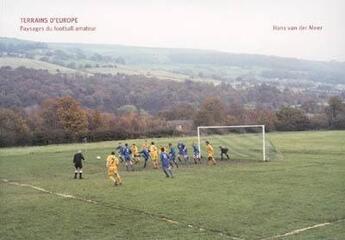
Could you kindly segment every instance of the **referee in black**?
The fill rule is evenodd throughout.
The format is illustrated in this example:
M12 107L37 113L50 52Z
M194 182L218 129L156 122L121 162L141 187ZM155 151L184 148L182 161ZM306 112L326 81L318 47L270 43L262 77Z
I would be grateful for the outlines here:
M81 151L80 149L75 155L74 153L73 162L75 168L74 179L77 179L78 172L79 174L79 179L82 179L82 170L83 164L82 166L82 161L85 161L85 159Z

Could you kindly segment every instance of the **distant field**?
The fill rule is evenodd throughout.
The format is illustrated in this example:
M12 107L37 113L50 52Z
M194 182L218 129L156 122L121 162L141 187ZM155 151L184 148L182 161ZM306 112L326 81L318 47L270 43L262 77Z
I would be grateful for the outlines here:
M176 177L172 179L166 179L161 170L143 169L140 164L135 172L126 172L122 167L121 174L124 180L124 186L114 188L106 175L105 166L105 157L119 143L114 141L97 143L56 145L37 147L0 148L0 210L1 218L0 239L171 239L345 239L345 131L315 132L269 133L268 137L281 156L272 161L264 163L259 161L220 161L217 166L207 167L204 161L203 165L183 166L174 170ZM86 155L85 180L73 180L72 154L78 149L82 149ZM318 224L326 224L285 237L280 235ZM171 142L175 143L182 139L154 139L159 146ZM197 138L182 138L189 146ZM141 145L144 140L128 140ZM102 160L95 159L99 154Z
M78 71L76 70L57 65L37 60L33 59L22 58L10 57L0 57L0 67L5 66L9 66L14 68L23 66L27 68L40 69L48 70L51 73L56 73L59 71L65 73L77 73Z
M192 79L193 81L210 82L217 84L221 82L214 79L210 78L195 77L191 78L190 75L176 72L166 66L160 65L157 66L153 65L117 65L117 68L108 68L103 67L97 68L88 68L87 71L93 73L115 74L120 73L120 74L135 75L143 75L150 78L151 77L157 78L163 80L184 81L188 79Z
M165 64L144 64L124 65L118 64L116 68L106 68L102 67L98 68L88 68L87 71L89 72L96 73L115 74L119 73L131 75L143 75L149 77L155 77L163 80L167 80L184 81L188 79L195 81L207 82L211 82L217 84L221 82L218 78L223 78L224 81L229 82L233 82L237 78L247 76L257 77L266 69L257 67L248 68L244 68L233 66L217 66L209 64L201 64L197 65L193 64L177 64L173 65Z
M187 75L179 74L175 74L171 72L162 70L154 70L140 66L121 65L117 65L117 67L115 68L107 68L103 67L97 68L88 68L87 71L89 72L96 73L113 74L122 73L120 74L135 75L143 75L147 77L155 77L161 79L165 79L179 81L183 81L189 77Z
M133 65L119 65L115 68L86 68L77 70L42 61L37 60L33 59L12 57L0 57L0 67L5 66L9 66L14 68L23 66L27 68L40 69L47 70L51 73L58 73L56 72L69 73L91 74L95 73L114 74L120 73L130 75L143 75L147 77L154 77L163 80L183 81L191 78L187 75L173 72L166 69L166 67L159 66ZM210 82L219 83L219 81L209 78L201 78L197 77L192 79L195 81L203 81Z
M250 75L256 76L263 70L259 68L251 68L245 69L237 67L216 66L210 65L202 65L182 64L184 65L144 64L125 65L117 64L117 68L103 67L99 67L76 69L69 68L54 64L34 59L11 57L0 57L0 67L5 66L10 66L14 68L22 66L29 68L47 70L51 73L55 73L59 72L66 73L77 73L84 74L88 73L93 74L93 73L116 74L118 73L130 75L143 75L147 77L154 77L163 80L185 81L187 78L194 81L209 82L219 84L220 80L215 79L215 76L231 79L234 79L241 76ZM77 61L77 65L86 63L83 61Z

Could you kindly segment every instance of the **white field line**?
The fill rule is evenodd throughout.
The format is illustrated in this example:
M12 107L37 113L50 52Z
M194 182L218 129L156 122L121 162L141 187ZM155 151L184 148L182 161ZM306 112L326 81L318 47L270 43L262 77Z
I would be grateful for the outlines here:
M28 187L36 190L42 192L55 195L60 197L78 200L81 201L88 202L86 203L98 204L99 202L93 200L82 198L67 194L59 193L54 192L46 190L46 189L29 184L24 184L16 182L13 182L6 179L2 179L2 182L17 186L24 187ZM299 229L297 229L287 233L273 236L271 237L260 239L261 240L272 240L281 238L297 234L308 230L326 226L329 225L342 221L344 221L345 219L341 219L334 222L330 222L322 223L307 227ZM240 238L231 236L227 234L220 232L209 230L193 225L188 224L187 227L199 230L200 231L210 231L216 233L217 233L222 236L227 237L234 240L245 240ZM160 217L159 216L160 220L167 222L171 224L181 224L180 222L164 217Z
M35 186L30 184L26 184L10 181L7 179L1 179L3 183L8 183L8 184L22 187L26 187L34 189L41 192L50 194L65 198L78 200L81 201L94 204L99 204L101 203L93 200L78 197L68 194L52 192L40 187ZM205 231L212 232L221 236L223 236L229 238L233 240L245 240L240 238L228 235L227 233L224 233L220 231L214 230L206 229L193 225L188 224L187 227L195 229L201 231ZM184 224L179 222L165 217L154 216L157 218L158 218L163 221L167 222L171 224L175 224L186 225ZM155 215L143 212L142 213L152 216L153 216Z
M24 184L16 182L13 182L6 179L2 179L3 182L13 185L23 187L28 187L36 190L42 192L46 193L51 194L65 198L69 198L78 200L90 203L97 204L97 202L92 200L81 198L72 195L60 193L56 193L51 191L49 191L40 187L35 186L30 184Z
M261 240L272 240L281 238L297 234L308 230L317 228L322 227L336 223L344 220L345 219L341 219L334 222L328 222L322 223L307 227L299 229L297 229L287 233L273 236L271 237L260 239Z

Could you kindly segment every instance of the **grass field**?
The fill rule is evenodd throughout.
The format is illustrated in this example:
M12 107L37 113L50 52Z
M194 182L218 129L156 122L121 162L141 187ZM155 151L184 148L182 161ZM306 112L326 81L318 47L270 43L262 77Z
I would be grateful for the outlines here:
M161 170L146 169L130 172L120 171L124 181L124 186L114 188L106 175L104 159L110 150L117 146L116 142L91 143L87 144L55 145L40 147L6 148L0 150L0 176L1 180L0 221L0 239L160 239L330 239L345 239L345 131L326 131L322 132L270 133L268 137L282 157L269 162L251 161L247 162L235 161L221 162L216 166L199 165L174 169L176 177L172 179L166 179ZM79 149L86 150L85 180L73 180L72 154ZM288 236L276 236L322 223L331 223ZM177 139L160 139L155 141L164 144ZM196 139L187 138L183 141L190 143ZM96 160L97 155L102 156L102 160ZM41 187L35 189L31 186Z

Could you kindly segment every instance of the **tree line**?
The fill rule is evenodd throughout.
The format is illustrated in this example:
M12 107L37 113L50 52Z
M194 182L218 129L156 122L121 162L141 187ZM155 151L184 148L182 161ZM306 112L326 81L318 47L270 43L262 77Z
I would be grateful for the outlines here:
M230 105L223 102L217 97L206 97L196 109L187 104L179 105L154 115L137 110L133 111L125 111L119 114L104 112L80 106L80 102L70 96L45 99L41 104L27 111L22 108L0 108L0 146L33 145L41 145L57 143L65 143L86 141L96 141L137 138L170 136L184 134L195 134L195 129L198 125L225 125L248 124L265 124L267 131L294 131L318 129L345 129L345 105L340 97L331 97L328 102L328 106L323 109L319 114L307 115L303 110L291 107L282 107L276 111L263 108L246 109L242 106L234 104ZM168 127L168 121L177 119L192 120L195 125L191 132L176 132L174 128Z
M194 108L201 104L202 100L207 97L217 96L223 102L227 104L232 104L245 105L249 108L262 107L273 110L277 110L282 106L302 105L306 103L315 105L321 102L325 102L331 96L326 93L296 92L289 89L280 89L273 85L269 85L264 83L259 83L245 88L235 89L229 84L223 83L216 85L211 83L191 81L187 79L181 82L146 77L141 75L109 74L92 74L94 75L66 74L62 73L52 74L45 70L38 70L21 67L14 69L10 67L0 67L0 82L1 86L0 95L0 107L20 107L28 109L38 105L47 98L53 98L65 96L71 96L80 102L82 106L92 109L97 109L104 112L118 113L125 106L132 105L139 109L154 115L161 111L171 108L176 105L191 104ZM309 108L314 111L309 113L314 113L318 111L317 107Z

